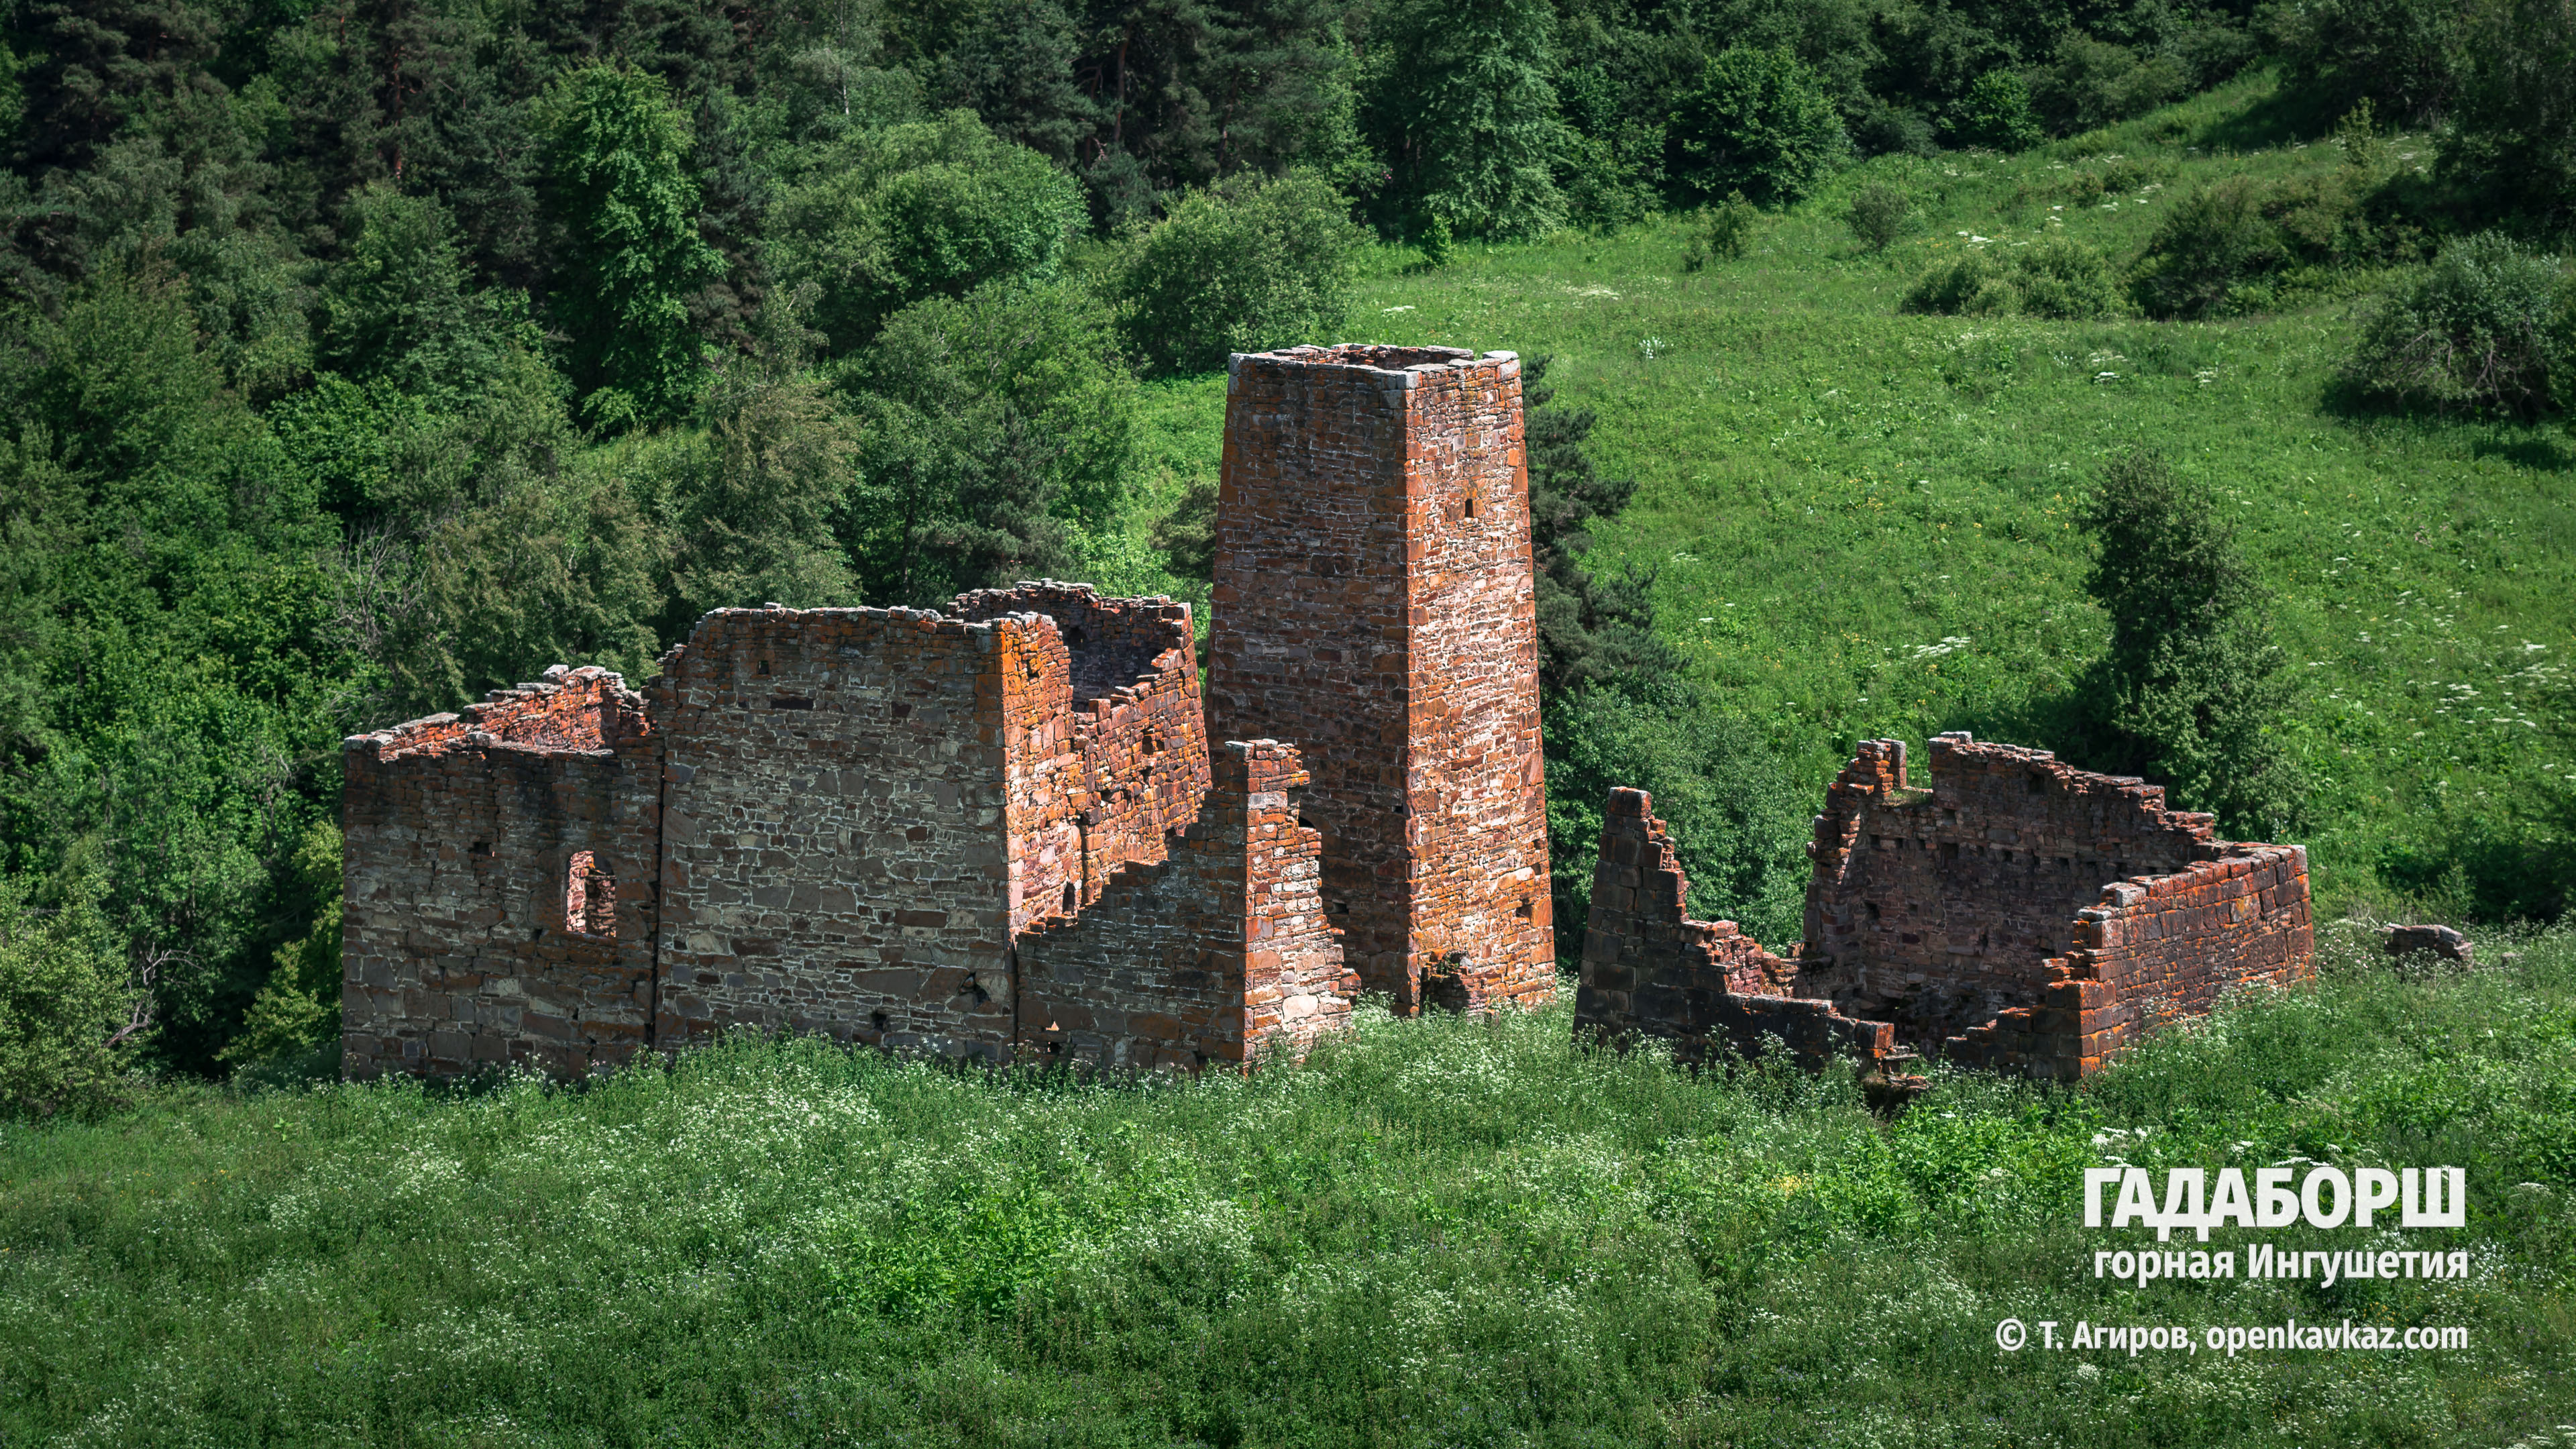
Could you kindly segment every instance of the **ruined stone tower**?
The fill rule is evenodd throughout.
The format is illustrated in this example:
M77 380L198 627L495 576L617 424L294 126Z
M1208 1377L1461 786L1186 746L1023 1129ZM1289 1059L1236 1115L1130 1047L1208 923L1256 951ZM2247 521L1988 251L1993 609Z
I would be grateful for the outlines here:
M1519 365L1513 353L1349 345L1238 355L1230 368L1221 496L1217 519L1208 707L1212 739L1297 739L1313 779L1300 815L1323 834L1323 897L1363 989L1390 992L1400 1012L1542 999L1554 989L1531 541Z

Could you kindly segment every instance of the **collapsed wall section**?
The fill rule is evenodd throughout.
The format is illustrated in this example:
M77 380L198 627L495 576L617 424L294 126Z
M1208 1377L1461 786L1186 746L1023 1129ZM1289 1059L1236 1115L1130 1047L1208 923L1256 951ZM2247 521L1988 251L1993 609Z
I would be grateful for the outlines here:
M607 670L554 668L545 680L494 693L486 702L344 740L343 1072L361 1080L390 1071L444 1075L521 1064L567 1077L626 1060L646 1045L652 1003L652 976L639 897L650 868L651 823L631 807L628 777L650 754L649 727L638 698Z
M2114 878L2175 872L2214 852L2212 816L2166 809L2163 786L2071 769L2046 751L1976 742L1961 732L1931 740L1931 779L1923 789L1909 783L1901 741L1867 741L1832 786L1816 824L1799 990L1833 1000L1845 1013L1894 1022L1905 1041L1934 1046L2011 1008L2035 1005L2048 982L2046 961L2068 948L2074 919Z
M1575 1014L1575 1039L1620 1044L1643 1036L1668 1039L1678 1061L1699 1065L1715 1047L1754 1057L1774 1038L1810 1068L1838 1054L1878 1067L1895 1055L1894 1029L1886 1023L1847 1018L1828 1001L1793 997L1785 989L1796 968L1740 932L1734 922L1698 922L1687 917L1687 884L1662 821L1653 817L1648 793L1622 787L1610 795L1593 886Z
M1457 349L1343 346L1237 356L1232 362L1216 541L1208 710L1212 738L1297 738L1314 775L1303 818L1323 835L1323 894L1359 979L1409 1012L1432 1000L1476 1010L1496 1001L1542 999L1554 986L1537 701L1534 596L1518 363L1509 353L1477 358Z
M2226 845L2220 858L2194 862L2173 874L2111 883L2073 920L2074 950L2045 963L2048 978L2039 1004L2011 1008L1947 1041L1944 1054L1960 1063L2022 1072L2038 1078L2072 1081L2101 1068L2116 1052L2170 1021L2205 1014L2228 989L2252 986L2284 987L2314 980L2313 932L2306 859L2303 846Z
M1167 859L1125 864L1080 916L1041 921L1018 942L1023 1054L1106 1069L1196 1068L1212 1062L1245 1063L1266 1049L1302 1054L1321 1033L1346 1024L1352 994L1336 936L1321 907L1318 833L1298 825L1294 795L1309 779L1294 747L1265 740L1227 743L1212 758L1213 779L1197 819L1172 840Z
M1091 902L1122 865L1163 859L1166 835L1193 820L1209 780L1209 760L1189 606L1164 597L1103 598L1089 585L1045 581L960 594L954 612L970 622L1026 613L1051 618L1069 655L1069 711L1061 738L1073 758L1074 772L1062 780L1063 812L1035 805L1030 829L1046 832L1069 864L1059 871L1052 861L1031 876L1015 927L1041 916L1067 914Z
M1016 917L1030 914L1079 866L1063 809L1047 804L1080 770L1063 725L1070 661L1051 621L1022 614L973 623L907 609L717 610L665 659L651 708L663 723L661 989L656 1044L669 1048L737 1025L1002 1061L1014 1035L1009 948Z

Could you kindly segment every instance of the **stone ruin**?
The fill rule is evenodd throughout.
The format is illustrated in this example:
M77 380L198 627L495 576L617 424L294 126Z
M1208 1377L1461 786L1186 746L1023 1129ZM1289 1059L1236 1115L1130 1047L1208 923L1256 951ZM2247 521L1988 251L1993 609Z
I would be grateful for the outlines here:
M2217 841L2211 815L2165 809L2163 786L2071 769L2045 751L1984 743L1960 732L1933 739L1930 783L1910 783L1901 741L1868 741L1833 784L1815 826L1803 938L1781 957L1724 922L1691 921L1675 850L1644 791L1614 791L1600 845L1575 1014L1578 1039L1668 1038L1685 1062L1728 1047L1750 1056L1774 1038L1809 1065L1842 1054L1881 1074L1935 1050L1956 1063L2074 1082L2165 1021L2205 1013L2228 987L2313 981L2315 971L2306 856L2303 847Z
M1205 697L1187 605L1048 581L960 594L947 609L721 609L704 617L640 692L599 667L572 669L344 743L344 1072L449 1075L516 1063L567 1076L751 1027L965 1059L1187 1069L1306 1049L1372 990L1404 1013L1540 1002L1555 990L1520 371L1512 354L1344 345L1236 356L1230 368ZM2163 1020L2204 1011L2228 985L2314 976L2304 851L2215 840L2210 816L2165 810L2161 788L1954 734L1933 741L1933 783L1910 785L1901 743L1865 743L1817 817L1803 941L1777 956L1727 923L1691 921L1675 852L1643 791L1613 792L1592 893L1576 1017L1578 1039L1671 1038L1682 1060L1780 1042L1807 1064L1845 1054L1882 1073L1923 1054L2072 1081Z
M1047 581L960 595L948 610L731 608L706 615L640 692L604 669L559 667L482 702L345 741L344 1073L450 1075L516 1063L567 1076L751 1027L984 1061L1061 1060L1111 1069L1188 1068L1301 1049L1345 1020L1358 990L1386 991L1399 1011L1541 1001L1554 991L1520 368L1510 353L1347 346L1236 356L1230 369L1208 691L1202 699L1188 606Z

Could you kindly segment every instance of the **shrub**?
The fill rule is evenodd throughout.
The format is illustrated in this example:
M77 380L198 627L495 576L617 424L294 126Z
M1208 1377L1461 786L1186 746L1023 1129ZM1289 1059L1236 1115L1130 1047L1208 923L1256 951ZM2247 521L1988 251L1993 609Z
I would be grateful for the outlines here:
M2022 76L2011 70L1995 69L1980 76L1956 106L1952 126L1953 138L1967 144L1985 145L2007 152L2022 150L2041 141L2046 133L2034 110L2029 86Z
M2161 53L2143 58L2127 47L2101 42L2071 30L2060 42L2049 65L2037 72L2031 87L2033 107L2061 134L2093 129L2135 116L2190 93L2191 79L2179 61Z
M2381 113L2408 123L2431 123L2450 107L2464 62L2463 7L2455 0L2310 0L2302 4L2276 6L2269 12L2273 47L2282 60L2282 89L2321 117L2341 115L2363 100L2374 101Z
M2346 371L2346 378L2362 392L2401 407L2421 406L2440 411L2490 411L2527 419L2556 403L2576 402L2576 289L2564 264L2490 231L2452 243L2421 277L2371 310Z
M59 909L48 911L32 906L27 882L0 875L0 1115L44 1118L61 1113L82 1113L107 1105L139 1042L144 1018L141 994L128 984L121 951L87 881L77 885Z
M2014 254L2014 281L2020 294L2021 310L2043 317L2085 321L2111 315L2120 309L2121 297L2117 279L2105 256L2091 244L2065 237L2038 241Z
M1758 220L1756 209L1740 190L1731 192L1718 206L1702 209L1695 219L1684 261L1685 271L1698 272L1712 260L1741 258L1748 251Z
M2001 315L2016 311L2019 301L2006 268L1987 248L1972 246L1957 255L1934 262L1903 296L1899 306L1903 311L1949 315Z
M2374 224L2368 210L2375 179L2356 166L2326 174L2267 182L2250 176L2232 176L2182 197L2161 218L2130 278L2139 306L2155 317L2197 317L2254 310L2275 302L2279 286L2298 268L2335 268L2391 252L2400 233Z
M1354 257L1363 237L1346 215L1347 202L1319 177L1301 174L1269 182L1251 181L1189 194L1163 221L1133 237L1112 270L1110 293L1122 306L1121 331L1133 353L1154 369L1173 373L1222 369L1229 353L1257 351L1298 342L1326 341L1348 312Z
M2502 0L2477 9L2459 101L2441 152L2441 173L2467 191L2474 207L2488 215L2523 215L2544 232L2576 237L2576 8L2557 0Z
M2047 239L2007 252L1973 246L1959 255L1936 262L1911 286L1900 304L1905 311L1959 315L2004 315L2020 313L2060 319L2093 319L2119 310L2119 287L2107 261L2096 247L2071 239Z
M1842 219L1854 238L1872 252L1883 252L1911 229L1916 216L1910 201L1901 189L1883 182L1872 182L1861 187L1853 194Z
M787 286L810 281L822 289L814 320L838 354L869 344L886 319L909 304L934 296L957 297L996 279L1043 280L1058 274L1068 238L1087 215L1079 185L1040 154L992 134L972 112L957 110L932 121L859 132L827 154L810 181L782 190L770 219L771 263Z
M1705 198L1738 191L1760 205L1785 205L1803 198L1849 153L1849 141L1821 76L1785 47L1766 49L1738 45L1709 60L1675 108L1667 140L1672 152L1668 172L1686 190Z

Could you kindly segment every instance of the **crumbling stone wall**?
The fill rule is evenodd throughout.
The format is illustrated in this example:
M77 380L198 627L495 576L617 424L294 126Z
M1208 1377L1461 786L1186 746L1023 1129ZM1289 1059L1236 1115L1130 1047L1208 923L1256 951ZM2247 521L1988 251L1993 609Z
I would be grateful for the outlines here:
M1043 880L1055 882L1056 897L1041 899L1045 886L1034 878L1015 929L1046 913L1065 914L1095 899L1110 877L1127 863L1162 860L1167 835L1192 821L1209 782L1209 759L1189 608L1166 598L1104 599L1088 586L1045 581L959 595L954 604L960 617L974 622L1014 614L1041 614L1054 620L1070 656L1071 711L1064 741L1073 756L1074 777L1062 783L1067 813L1054 838L1075 867L1059 877L1050 866ZM1077 886L1072 898L1061 895L1067 881Z
M1788 995L1796 966L1764 949L1731 921L1703 922L1687 918L1687 884L1663 822L1653 816L1648 793L1623 787L1610 795L1592 893L1574 1021L1577 1040L1616 1044L1639 1037L1668 1038L1678 1061L1698 1065L1713 1046L1730 1046L1741 1055L1756 1056L1773 1036L1810 1067L1839 1054L1876 1066L1893 1057L1894 1027L1845 1017L1830 1002Z
M2046 963L2047 981L2037 1005L2014 1006L1946 1041L1946 1055L1964 1063L2019 1071L2035 1077L2071 1081L2098 1069L2120 1049L2169 1021L2206 1013L2228 987L2292 985L2314 979L2313 935L2304 847L2292 845L2227 845L2219 858L2195 862L2170 875L2137 877L2103 886L2098 903L2076 914L2073 950Z
M1323 835L1323 894L1362 984L1392 994L1399 1010L1543 999L1553 988L1532 567L1518 361L1508 352L1476 357L1458 349L1343 346L1237 356L1232 362L1216 541L1208 710L1213 738L1297 738L1314 775L1303 818Z
M1295 1053L1347 1020L1353 988L1321 904L1318 832L1298 825L1293 794L1309 780L1294 747L1263 740L1225 743L1213 755L1214 781L1199 817L1174 841L1167 860L1125 864L1080 915L1044 920L1020 939L1022 1037L1047 1057L1109 1068L1245 1063L1268 1042Z
M1705 1038L1719 988L1815 1002L1885 1034L1883 1042L2058 1080L2077 1080L2161 1022L2205 1012L2228 987L2312 980L2313 944L2305 854L2301 847L2216 841L2210 815L2166 810L2162 786L2070 769L2045 751L1978 743L1961 732L1933 739L1931 783L1910 782L1901 741L1867 741L1833 784L1815 827L1805 935L1793 958L1773 957L1724 929L1680 920L1679 874L1637 792L1614 792L1585 951L1578 1029ZM1647 911L1624 892L1640 881L1655 905Z
M639 699L612 673L589 667L497 692L484 703L347 740L344 747L344 1058L352 1077L396 1071L451 1075L487 1066L523 1064L567 1076L625 1060L646 1044L653 1002L649 963L627 948L642 921L623 886L635 873L626 820L619 808L634 751L650 734ZM615 901L607 917L569 918L566 910L574 859L589 855L589 889Z
M1816 825L1801 990L1834 1000L1848 1014L1896 1022L1901 1038L1935 1045L2012 1006L2034 1004L2047 981L2044 962L2068 948L2072 921L2113 878L2174 873L2213 849L2213 817L2165 809L2163 786L2071 769L2044 751L1974 742L1959 733L1931 740L1931 783L1921 790L1909 785L1902 742L1868 741L1834 784Z

